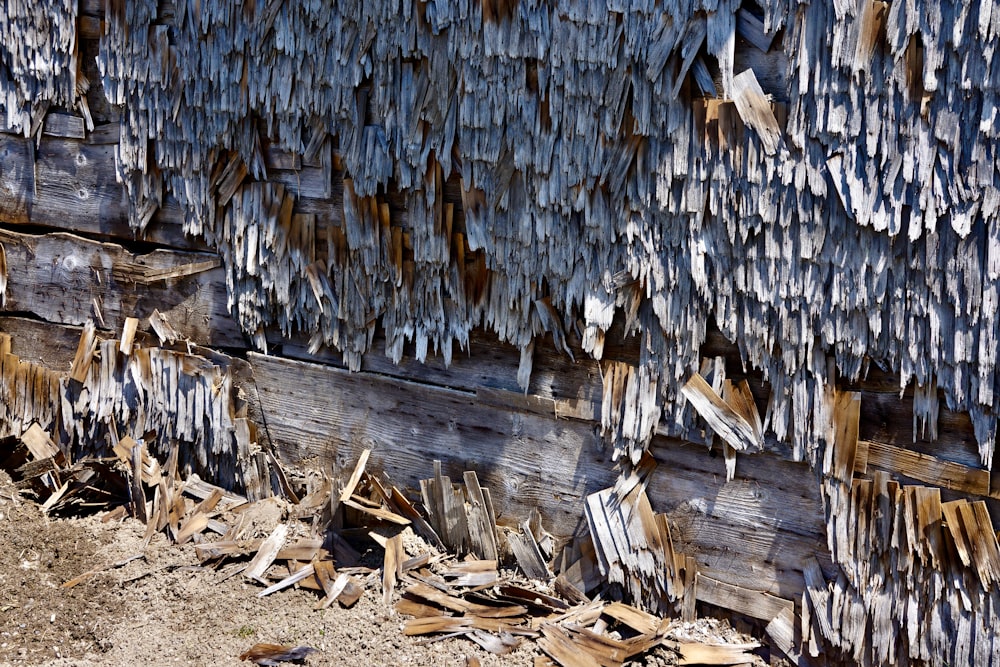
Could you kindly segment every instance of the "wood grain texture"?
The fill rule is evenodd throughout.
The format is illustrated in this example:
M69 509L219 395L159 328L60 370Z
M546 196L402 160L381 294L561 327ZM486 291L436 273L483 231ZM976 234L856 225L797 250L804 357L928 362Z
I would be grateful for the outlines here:
M116 179L114 156L117 146L113 143L91 143L58 137L42 137L36 149L32 142L13 135L0 133L0 219L7 223L46 226L81 233L130 239L138 237L128 224L128 204L123 186ZM204 244L185 237L181 225L183 213L175 205L162 208L141 239L179 248L204 248Z
M196 343L230 347L245 347L244 339L229 313L222 269L218 268L161 281L148 279L195 265L200 266L216 257L208 254L165 250L136 255L115 244L102 243L63 233L36 236L0 229L0 242L5 248L9 269L8 298L4 311L30 313L54 323L76 325L94 320L101 328L119 332L127 317L141 318L143 331L148 329L148 318L155 309L164 314L176 330Z
M537 507L545 528L563 539L576 532L583 515L583 497L614 484L615 476L592 425L478 403L474 394L385 377L250 353L249 359L258 385L270 438L281 458L291 465L348 471L363 449L372 448L370 466L385 472L414 495L434 460L441 460L445 474L456 479L466 470L474 470L484 485L490 488L499 523L514 526ZM653 452L660 466L651 476L648 491L654 511L663 512L678 529L678 550L694 555L702 569L711 576L753 589L792 597L801 592L803 560L824 549L823 525L816 486L806 466L764 455L741 458L736 480L727 484L721 458L713 458L705 449L655 437Z

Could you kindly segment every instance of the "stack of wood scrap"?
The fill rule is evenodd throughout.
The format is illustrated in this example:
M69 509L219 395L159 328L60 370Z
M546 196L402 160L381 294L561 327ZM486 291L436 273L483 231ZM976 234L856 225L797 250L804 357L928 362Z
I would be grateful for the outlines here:
M65 513L86 511L90 508L102 508L120 502L126 502L129 497L129 484L127 476L112 460L89 458L74 462L55 443L49 433L34 421L19 439L7 438L0 446L0 467L8 471L21 491L37 499L46 513Z
M534 640L547 657L536 660L535 665L560 665L564 667L617 666L658 647L663 647L675 656L678 664L733 665L753 662L757 643L727 644L674 640L671 635L681 622L653 615L621 602L587 601L572 604L561 597L544 593L537 584L524 586L498 574L494 563L487 561L470 561L427 568L405 575L407 585L396 607L397 612L413 617L403 626L405 635L436 635L429 642L461 635L493 653L507 653L527 639ZM465 576L472 573L494 581L488 585L473 585L476 577L464 582Z
M425 642L462 636L491 652L505 654L527 640L535 642L548 658L537 660L538 665L617 665L662 646L681 664L739 664L751 661L756 644L716 645L670 638L676 622L626 604L589 598L586 593L602 589L601 565L630 557L627 549L612 554L604 519L591 515L600 547L587 539L566 549L558 567L551 564L552 544L536 517L515 528L498 529L488 489L481 487L474 471L463 474L463 484L453 484L436 462L434 477L421 483L426 516L397 488L365 470L371 452L364 451L349 477L339 485L326 476L309 478L303 497L269 498L252 501L192 476L181 480L175 454L162 464L151 454L145 440L122 435L114 445L115 458L69 463L38 426L28 430L17 451L32 459L18 469L32 468L31 488L48 509L65 506L74 494L81 499L78 508L105 506L107 521L131 516L146 523L146 543L158 532L175 544L192 544L203 566L260 584L259 598L293 587L317 593L316 609L352 605L371 589L408 619L403 626L404 635L426 637ZM609 504L605 512L626 516L656 530L646 537L648 551L668 560L667 576L683 578L683 557L674 556L666 527L651 514L638 487L622 501ZM64 583L67 588L78 585L100 571L143 557L141 552L130 559L98 566ZM104 476L114 481L116 492L97 493L102 486L85 480ZM591 499L593 504L614 497L611 488ZM518 564L520 571L503 568L504 561Z

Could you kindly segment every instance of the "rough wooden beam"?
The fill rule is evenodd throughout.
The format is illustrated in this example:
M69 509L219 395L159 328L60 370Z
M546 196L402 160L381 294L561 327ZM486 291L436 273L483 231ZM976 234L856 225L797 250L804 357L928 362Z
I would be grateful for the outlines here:
M867 465L943 488L981 496L990 496L990 471L971 467L940 459L932 456L877 442L867 442Z
M9 270L6 311L28 312L55 323L81 325L93 319L112 331L120 331L127 317L141 318L144 329L153 310L159 310L179 333L197 343L229 347L245 347L244 337L228 312L224 273L221 267L185 276L191 266L202 268L217 261L217 257L201 253L160 250L138 256L118 245L93 241L60 232L39 236L0 230L0 240L6 251ZM181 277L150 282L146 276L170 276L176 274Z
M544 527L563 540L574 533L583 517L584 496L614 484L615 474L590 423L481 404L473 393L251 353L248 358L254 371L271 440L279 457L294 466L349 469L363 449L372 448L370 468L385 471L395 483L415 494L421 479L428 477L429 461L440 460L445 473L454 479L467 470L475 470L483 485L491 487L493 505L501 525L518 525L534 508L540 511ZM700 570L713 578L791 598L801 593L804 559L824 549L825 538L817 485L804 464L787 462L768 454L744 457L735 481L726 483L723 463L703 448L656 437L651 451L661 465L651 474L647 491L654 510L665 513L677 529L678 550L695 556Z
M71 139L47 136L41 138L36 149L34 141L13 135L0 133L0 158L4 167L0 171L0 219L7 223L40 225L82 233L133 239L135 235L128 224L127 205L124 188L117 181L114 158L116 147L113 143L92 143ZM167 207L158 211L142 240L183 248L204 246L184 236L182 229L182 213L177 207Z

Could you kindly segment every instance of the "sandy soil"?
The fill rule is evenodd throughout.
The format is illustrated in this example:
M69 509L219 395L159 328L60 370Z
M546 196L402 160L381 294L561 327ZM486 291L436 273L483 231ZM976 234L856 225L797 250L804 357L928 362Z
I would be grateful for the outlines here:
M317 595L305 590L288 590L258 599L260 588L230 575L236 564L215 571L199 568L193 547L170 544L162 534L155 535L145 551L142 547L145 526L133 520L103 523L99 515L80 518L53 519L46 517L35 503L19 496L6 473L0 472L0 665L116 666L132 664L251 665L237 657L257 642L304 645L319 649L306 660L307 665L466 665L474 657L485 666L531 665L540 652L530 640L507 656L493 656L468 640L452 639L429 643L402 635L403 617L384 605L380 597L370 589L354 607L313 610ZM713 622L703 622L691 632L739 640L735 633ZM668 665L673 657L662 648L635 664ZM74 587L64 588L63 583L93 570L101 570Z

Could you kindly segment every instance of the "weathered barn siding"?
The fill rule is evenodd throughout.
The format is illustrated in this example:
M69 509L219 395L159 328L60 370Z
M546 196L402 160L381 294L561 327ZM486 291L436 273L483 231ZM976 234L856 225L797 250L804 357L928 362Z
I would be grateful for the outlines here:
M220 2L166 5L130 3L109 17L101 58L105 89L126 114L119 154L136 224L142 226L166 192L175 193L186 212L186 229L247 254L226 259L232 271L252 277L254 257L285 249L283 234L258 234L236 211L267 218L268 197L217 215L233 187L226 168L237 154L241 173L264 175L263 142L298 153L324 155L323 137L335 137L347 184L343 217L326 221L330 249L291 263L297 276L288 295L264 280L237 285L241 321L252 335L260 323L301 328L354 357L368 350L375 314L381 315L389 340L447 349L481 323L525 350L544 327L581 325L587 349L599 352L598 340L632 281L639 281L648 389L673 409L676 387L696 365L706 322L713 320L773 382L770 424L781 438L792 428L798 448L814 449L813 415L827 377L825 355L834 355L840 375L855 378L869 357L898 371L903 385L942 386L950 406L972 411L985 465L992 460L996 288L992 238L998 203L994 149L996 15L964 3L809 5L770 3L761 15L766 31L785 26L779 57L789 61L784 104L773 111L749 72L735 73L736 3L679 3L667 14L651 3L518 3L508 15L489 17L478 3L289 4ZM408 223L395 237L382 212L388 189L403 190ZM696 73L706 60L721 74L723 103L702 100ZM441 183L455 173L460 177L465 219L455 220L442 200ZM483 252L487 277L464 270L465 249ZM650 428L625 437L647 439Z
M672 2L353 2L115 1L9 4L0 31L0 216L7 311L61 325L98 325L89 371L41 353L29 364L4 356L2 433L16 435L35 418L83 451L110 436L107 415L138 438L149 428L185 446L191 468L262 493L270 484L269 452L295 465L339 468L365 448L403 484L415 485L430 458L440 458L452 475L476 468L512 519L539 505L550 528L565 537L575 530L585 496L615 483L614 459L631 471L648 452L660 465L648 478L653 509L668 513L680 548L698 561L698 600L766 621L771 638L790 658L838 649L859 662L1000 663L996 613L1000 577L994 461L1000 185L996 162L999 12L990 2ZM113 352L126 317L171 327L182 340L248 355L248 362L172 347ZM681 390L699 370L723 398L746 377L755 400L742 411L690 407ZM14 353L39 325L4 318ZM712 423L724 444L719 459L708 453ZM201 414L204 429L177 423Z

